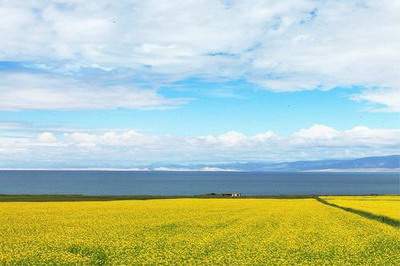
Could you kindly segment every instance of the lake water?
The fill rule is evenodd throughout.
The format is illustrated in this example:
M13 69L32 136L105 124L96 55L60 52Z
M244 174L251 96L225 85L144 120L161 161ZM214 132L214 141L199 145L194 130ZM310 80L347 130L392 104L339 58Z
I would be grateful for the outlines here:
M237 172L155 172L121 171L8 171L2 170L0 174L0 194L77 194L100 195L195 195L209 193L238 192L247 195L302 195L317 194L321 195L330 194L400 194L400 178L398 173L280 173Z

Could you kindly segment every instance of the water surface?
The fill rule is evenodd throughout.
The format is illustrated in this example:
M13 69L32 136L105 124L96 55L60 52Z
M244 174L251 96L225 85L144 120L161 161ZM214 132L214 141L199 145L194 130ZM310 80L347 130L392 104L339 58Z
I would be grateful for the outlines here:
M293 172L289 173L273 172L168 172L156 171L152 172L136 171L35 171L28 170L24 171L8 171L2 170L0 174L0 194L76 194L99 195L194 195L210 193L239 192L248 195L305 195L316 194L320 195L333 194L337 195L346 194L400 194L400 178L398 173L301 173Z

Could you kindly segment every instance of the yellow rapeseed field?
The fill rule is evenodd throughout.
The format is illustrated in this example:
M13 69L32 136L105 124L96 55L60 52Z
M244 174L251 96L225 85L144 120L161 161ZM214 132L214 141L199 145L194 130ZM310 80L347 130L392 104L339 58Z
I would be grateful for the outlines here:
M398 196L344 196L331 196L327 197L321 197L331 203L336 204L340 206L358 209L379 215L382 215L399 220L400 220L400 197Z
M275 264L295 265L299 264L328 265L400 265L400 229L353 214L321 203L313 199L163 199L161 200L142 200L79 202L0 202L0 264L110 264L114 265L129 264L206 264L244 265Z

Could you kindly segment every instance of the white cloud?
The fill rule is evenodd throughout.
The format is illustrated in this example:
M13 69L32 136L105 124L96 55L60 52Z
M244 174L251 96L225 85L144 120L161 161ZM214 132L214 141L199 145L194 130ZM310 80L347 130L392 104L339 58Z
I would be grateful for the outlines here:
M66 110L75 109L106 109L125 108L134 109L165 108L179 105L185 103L185 100L179 99L168 99L158 95L156 91L152 90L139 89L125 86L99 86L63 77L58 78L42 74L36 74L5 72L0 73L0 110L6 110L29 109L62 109Z
M280 136L270 131L253 135L249 135L234 131L227 132L219 135L197 136L179 136L147 134L133 130L106 130L102 132L67 132L63 134L59 132L55 133L48 131L36 135L21 137L0 137L0 158L3 166L7 163L15 163L19 165L26 161L33 165L39 165L45 161L54 166L54 164L74 166L118 167L122 166L131 167L159 161L170 162L212 161L216 162L258 160L285 161L305 159L345 158L378 155L397 154L400 149L400 129L377 129L361 126L357 126L347 130L339 130L323 125L314 125L309 128L301 129L288 136Z
M209 136L205 139L212 144L221 144L225 146L234 146L242 144L244 144L247 138L244 134L234 131L230 131L225 133L218 136Z
M330 127L323 125L317 124L305 129L301 129L297 132L292 135L295 137L297 137L301 139L309 139L313 140L318 139L332 139L339 136L340 132Z
M14 122L0 122L0 130L8 130L21 129L25 127L26 125L22 124L24 123Z
M343 138L347 138L350 146L352 142L354 146L355 145L359 144L368 145L384 145L389 146L394 145L392 146L400 145L400 129L373 129L363 126L358 126L348 130L344 130L341 134Z
M268 131L251 136L246 135L240 132L234 131L229 131L222 134L216 135L211 135L195 137L186 140L190 143L201 146L205 145L206 146L217 148L240 149L244 147L249 147L264 143L270 143L278 139L278 135L271 131Z
M96 1L96 5L89 1L3 1L0 5L0 60L29 61L39 63L57 62L73 72L83 66L96 67L104 69L129 68L140 73L148 71L150 80L157 78L173 80L196 76L216 79L221 77L233 79L243 78L274 91L288 91L318 89L330 89L335 87L356 85L372 88L360 95L357 99L386 106L385 111L398 111L399 104L391 96L399 94L400 86L399 70L400 60L400 2L388 0L348 1L313 1L309 0L289 1L215 1L211 0L199 1Z
M38 141L42 143L53 143L57 142L57 138L56 137L53 133L49 132L43 132L38 135Z
M311 127L306 129L302 129L292 134L290 140L294 145L328 147L346 147L350 150L355 147L373 147L380 148L393 146L397 148L400 144L400 129L374 129L363 126L357 126L352 128L352 129L340 131L324 125L314 125Z
M67 142L71 144L75 144L85 146L94 146L98 145L111 146L142 146L147 144L151 144L155 141L155 137L151 136L145 135L134 130L128 130L123 132L109 131L105 132L101 134L93 134L81 132L65 133L65 137Z
M65 136L70 140L73 142L83 146L96 146L97 136L93 134L84 133L80 132L75 132L73 133L66 133Z
M233 2L229 5L221 1L128 1L113 2L104 0L95 4L84 1L20 2L4 2L1 7L1 31L5 38L0 47L4 58L35 59L42 58L74 60L83 65L97 64L114 67L119 66L136 67L140 65L149 65L161 72L171 73L201 71L210 72L206 69L214 64L224 63L220 59L207 56L207 53L239 53L253 46L255 39L262 35L266 24L278 16L291 13L295 16L300 12L306 11L311 6L305 1L297 1L291 4L272 1Z
M347 130L339 130L323 125L316 124L308 128L301 129L288 136L280 136L271 131L266 132L253 135L248 135L235 131L229 131L225 133L217 135L197 136L186 136L154 135L146 134L133 130L106 131L102 133L91 133L77 132L64 134L64 141L72 145L92 144L94 145L114 147L136 147L145 149L152 147L156 147L161 150L177 149L182 150L216 150L235 151L257 149L275 146L278 148L290 148L297 147L299 144L311 147L315 146L322 147L322 146L329 147L335 146L339 147L348 146L350 147L359 145L372 147L375 146L393 146L400 145L400 129L376 129L363 126L357 126Z
M335 87L357 85L371 88L354 98L387 106L386 111L399 111L400 80L399 76L400 54L400 38L398 33L400 25L400 6L398 1L366 1L362 3L358 1L323 1L315 6L316 16L302 24L295 24L282 34L271 33L265 37L268 48L259 50L259 55L253 62L259 73L253 76L254 80L269 89L277 91L291 91L317 88L322 89L330 89ZM270 79L265 79L265 71L272 73L274 78Z
M366 90L359 95L354 96L353 99L359 101L366 101L379 106L377 107L374 106L371 110L373 111L394 112L400 112L400 89L387 88L385 89Z
M260 133L253 136L253 139L257 142L261 142L261 143L278 138L278 136L272 131L265 131L267 132Z

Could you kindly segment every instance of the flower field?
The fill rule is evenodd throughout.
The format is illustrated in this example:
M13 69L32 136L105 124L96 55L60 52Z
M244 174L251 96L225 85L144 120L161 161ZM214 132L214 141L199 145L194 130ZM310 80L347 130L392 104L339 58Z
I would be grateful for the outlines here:
M160 200L141 200L62 202L0 202L0 264L126 264L227 264L232 265L279 264L374 265L400 265L400 229L361 217L355 214L322 204L314 199L162 199Z
M353 208L365 211L379 215L383 215L389 217L400 220L400 196L365 196L361 197L349 196L338 196L330 197L321 197L331 203L333 203L345 207Z

